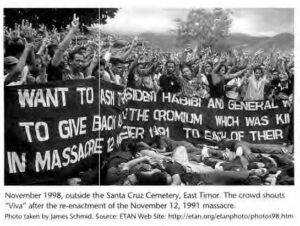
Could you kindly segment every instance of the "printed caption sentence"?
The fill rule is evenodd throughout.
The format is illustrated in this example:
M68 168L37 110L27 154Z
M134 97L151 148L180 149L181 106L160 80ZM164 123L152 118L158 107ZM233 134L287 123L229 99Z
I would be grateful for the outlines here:
M217 193L199 192L149 192L62 192L25 193L5 192L4 215L5 221L28 220L39 220L43 221L62 220L165 220L177 221L182 220L207 220L211 221L218 220L291 220L295 219L295 215L279 210L272 212L257 210L257 212L248 211L243 205L248 202L254 202L260 205L267 202L279 206L287 198L287 194L280 192L271 192L265 191L251 192L232 192L226 191Z

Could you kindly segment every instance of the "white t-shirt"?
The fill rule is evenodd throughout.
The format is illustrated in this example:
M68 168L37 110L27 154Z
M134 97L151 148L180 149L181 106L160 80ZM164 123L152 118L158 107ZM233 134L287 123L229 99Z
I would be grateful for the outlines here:
M263 77L258 80L256 79L254 75L252 75L248 80L248 86L244 99L245 101L249 101L264 100L264 89L267 82L268 84L268 80L265 75L264 77Z

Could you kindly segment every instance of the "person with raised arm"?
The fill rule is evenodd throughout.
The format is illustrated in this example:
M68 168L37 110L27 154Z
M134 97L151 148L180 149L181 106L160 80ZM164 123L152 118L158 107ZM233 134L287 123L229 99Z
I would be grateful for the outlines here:
M28 56L32 50L33 49L33 45L25 40L24 39L25 45L25 47L23 52L19 60L16 58L12 56L6 57L4 59L4 70L6 74L5 73L4 83L5 85L10 86L22 85L26 84L28 73L28 67L26 67L26 63Z
M73 20L71 23L71 25L68 33L60 44L56 47L54 45L54 53L50 62L47 69L48 79L48 81L52 81L63 80L63 72L64 68L63 61L64 55L66 51L69 47L71 41L79 27L79 18L76 17L76 14L73 15Z

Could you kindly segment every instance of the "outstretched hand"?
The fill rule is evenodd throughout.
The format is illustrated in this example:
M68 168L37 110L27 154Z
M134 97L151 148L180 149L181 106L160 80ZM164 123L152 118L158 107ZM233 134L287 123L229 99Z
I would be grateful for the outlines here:
M71 29L75 30L79 28L79 23L80 25L79 21L79 17L76 17L76 13L73 14L73 19L71 23Z
M32 25L28 20L24 20L24 18L21 23L21 26L20 35L26 39L26 41L30 43L33 42L34 38L33 35L34 37L34 30L32 29Z
M8 32L8 35L13 42L14 40L14 42L19 40L20 36L20 25L16 23L15 22L14 30L13 30L10 28Z

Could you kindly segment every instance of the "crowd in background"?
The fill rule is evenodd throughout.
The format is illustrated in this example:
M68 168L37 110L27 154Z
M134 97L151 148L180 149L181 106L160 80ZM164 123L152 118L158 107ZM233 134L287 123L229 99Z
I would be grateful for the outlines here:
M141 40L136 37L129 41L119 39L112 35L104 35L99 36L99 32L84 35L79 30L79 19L75 15L68 28L58 31L55 27L47 28L43 25L33 29L29 21L23 20L21 24L15 24L14 29L5 27L4 36L4 82L6 86L38 84L57 81L84 79L98 79L103 80L126 87L143 88L153 90L157 92L170 92L189 97L231 99L241 101L255 101L271 99L280 99L292 101L293 97L294 65L294 58L293 54L280 53L273 50L267 53L261 50L251 54L242 49L232 49L224 51L218 51L211 47L200 46L183 48L182 51L165 51L158 48L151 47L151 43ZM105 157L102 167L102 183L107 184L131 185L135 184L146 185L160 185L241 184L294 184L294 178L293 147L285 145L273 146L258 145L237 141L223 141L214 146L196 145L183 141L175 141L163 136L155 136L153 142L147 144L142 141L129 140L124 142L119 150L115 150ZM98 172L86 171L81 178L68 178L68 184L79 184L90 175L94 175L92 181L98 179ZM86 182L90 184L95 182Z
M203 98L224 98L238 100L251 101L271 99L292 99L293 90L294 68L294 61L293 54L285 54L277 52L273 50L268 54L261 50L251 54L241 49L236 50L232 49L225 51L217 51L210 47L201 47L197 46L193 49L189 47L185 48L181 51L165 52L158 48L151 47L151 43L139 40L136 36L132 41L127 41L121 40L111 35L101 35L101 45L100 78L104 80L125 86L136 87L145 87L151 90L176 93L191 97L192 96Z
M5 85L9 86L16 85L22 85L39 84L54 81L84 79L92 79L99 78L99 32L91 33L85 35L80 32L79 25L79 18L74 14L73 20L67 28L60 31L55 27L48 28L41 24L39 28L33 28L29 21L23 19L21 24L16 23L14 29L5 27L4 36L4 61Z
M241 49L232 49L225 51L218 51L210 47L197 46L193 48L188 47L178 51L164 51L158 48L151 47L151 43L140 40L136 37L131 41L120 40L113 36L102 34L100 41L99 33L82 35L79 29L79 19L75 14L73 20L68 28L59 32L55 27L50 29L41 24L39 28L32 28L30 22L23 20L21 24L15 24L15 28L5 28L4 45L4 61L5 85L20 85L62 80L88 79L99 78L120 85L138 88L143 87L157 91L177 93L189 97L194 96L202 98L224 98L238 100L251 101L271 99L293 99L294 63L293 53L285 54L271 50L268 54L261 50L251 54Z
M193 48L188 47L181 50L165 51L158 48L151 47L151 43L141 40L136 37L128 41L113 35L103 34L101 38L100 48L100 79L126 87L142 88L159 92L170 92L189 97L208 98L220 98L240 101L289 100L292 106L293 97L294 63L293 53L282 53L272 50L268 53L261 50L251 53L241 49L233 49L218 51L211 47L197 46ZM294 183L293 143L279 145L253 144L242 141L224 140L213 145L193 144L186 141L176 141L164 136L156 135L152 141L136 140L126 140L119 150L115 150L103 158L101 183L109 185L202 185L206 184L223 185L273 185L278 184L285 185ZM294 130L291 125L290 130Z

